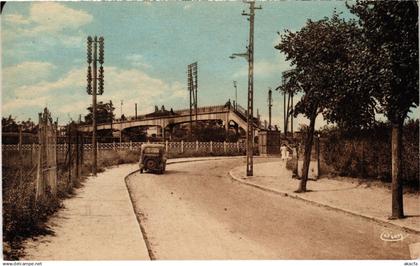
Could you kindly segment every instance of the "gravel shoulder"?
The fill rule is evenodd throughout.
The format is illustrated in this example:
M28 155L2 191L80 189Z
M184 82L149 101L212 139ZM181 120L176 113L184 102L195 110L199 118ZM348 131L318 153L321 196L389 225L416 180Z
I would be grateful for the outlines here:
M27 240L24 245L26 255L22 260L145 260L149 260L147 249L134 213L124 179L127 174L137 169L137 163L109 168L103 173L99 173L97 177L89 177L81 188L76 190L75 196L63 202L64 208L60 210L49 220L47 224L54 234Z

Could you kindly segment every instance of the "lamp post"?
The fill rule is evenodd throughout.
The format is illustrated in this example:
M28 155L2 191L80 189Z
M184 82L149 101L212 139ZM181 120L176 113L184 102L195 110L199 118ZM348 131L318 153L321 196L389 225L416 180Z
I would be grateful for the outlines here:
M246 3L250 4L249 9L249 13L245 13L245 11L241 14L249 17L250 25L249 34L249 38L247 50L245 53L235 53L230 56L231 60L237 57L242 57L246 59L248 63L248 93L247 116L247 151L246 149L247 157L247 165L246 176L253 176L253 143L254 139L253 124L253 79L254 47L254 27L255 9L261 9L261 7L255 7L255 1L251 1Z

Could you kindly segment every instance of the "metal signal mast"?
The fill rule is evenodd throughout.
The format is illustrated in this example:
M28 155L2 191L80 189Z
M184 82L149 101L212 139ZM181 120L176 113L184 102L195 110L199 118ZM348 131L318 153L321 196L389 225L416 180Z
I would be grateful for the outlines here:
M194 108L195 118L195 124L197 127L197 105L198 107L197 100L197 90L198 86L197 75L197 62L193 62L195 63L190 64L187 69L188 79L188 88L190 96L190 141L192 138L192 130L193 110Z
M104 38L95 36L93 39L90 35L87 39L87 61L88 65L87 76L87 93L92 96L92 125L93 129L92 138L92 154L93 152L92 174L96 176L97 172L97 142L96 138L97 130L96 116L97 102L97 95L102 95L104 91L104 71L103 67L104 59ZM97 61L101 64L98 72L97 66ZM99 44L99 59L97 55L98 49ZM92 43L93 45L93 59L92 56ZM91 85L93 80L93 86Z

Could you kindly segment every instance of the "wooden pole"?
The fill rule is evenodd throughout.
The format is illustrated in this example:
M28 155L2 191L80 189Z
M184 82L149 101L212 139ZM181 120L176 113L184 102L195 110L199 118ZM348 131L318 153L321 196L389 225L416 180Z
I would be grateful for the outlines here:
M71 136L71 128L72 124L69 124L68 127L68 188L71 188L73 183L72 172L72 153Z
M92 99L92 124L93 128L92 137L92 169L92 173L95 177L97 174L97 138L96 140L97 128L96 114L97 102L97 38L95 35L93 45L93 78Z
M22 145L23 140L22 133L22 125L20 125L19 128L19 143L18 147L19 153L19 180L20 184L22 183L23 179L23 162Z
M41 166L42 160L43 140L42 136L44 128L43 125L42 113L39 113L38 135L38 153L37 174L37 178L36 195L36 199L37 201L41 199L44 195L44 181L42 169L42 164Z

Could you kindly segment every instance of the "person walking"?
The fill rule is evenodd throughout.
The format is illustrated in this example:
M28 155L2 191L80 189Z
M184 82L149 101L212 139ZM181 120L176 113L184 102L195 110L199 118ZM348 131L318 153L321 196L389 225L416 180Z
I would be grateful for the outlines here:
M287 160L288 154L288 150L285 144L283 143L280 149L281 153L281 159L284 160L282 161Z

